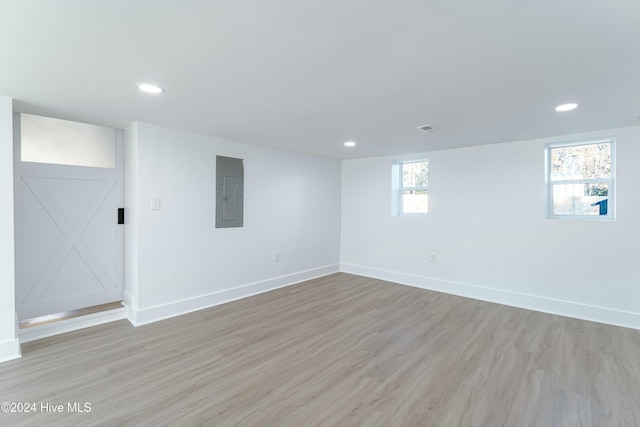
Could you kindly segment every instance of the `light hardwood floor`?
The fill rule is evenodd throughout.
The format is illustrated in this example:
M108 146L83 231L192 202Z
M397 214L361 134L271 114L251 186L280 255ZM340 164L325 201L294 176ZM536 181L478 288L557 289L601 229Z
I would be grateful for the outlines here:
M0 402L34 402L64 404L65 413L0 414L1 426L35 425L242 426L640 426L640 331L522 310L346 274L337 274L134 329L126 320L24 344L22 359L0 364ZM67 411L67 403L91 403L91 412L71 414Z

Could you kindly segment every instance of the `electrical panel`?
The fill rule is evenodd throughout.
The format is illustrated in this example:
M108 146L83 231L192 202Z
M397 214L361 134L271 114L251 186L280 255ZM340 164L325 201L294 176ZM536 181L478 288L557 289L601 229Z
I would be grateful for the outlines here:
M216 156L216 228L243 227L243 221L244 173L243 159L239 159L220 156Z

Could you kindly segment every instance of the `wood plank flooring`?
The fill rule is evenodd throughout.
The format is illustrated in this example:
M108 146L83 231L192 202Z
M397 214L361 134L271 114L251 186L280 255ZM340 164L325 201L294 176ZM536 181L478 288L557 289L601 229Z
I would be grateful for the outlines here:
M22 359L0 364L0 402L36 402L38 413L0 414L0 426L104 425L115 426L474 426L640 426L640 331L539 313L340 273L135 329L125 320L24 344ZM67 404L90 402L90 412L70 413ZM64 404L63 413L42 412L40 404Z

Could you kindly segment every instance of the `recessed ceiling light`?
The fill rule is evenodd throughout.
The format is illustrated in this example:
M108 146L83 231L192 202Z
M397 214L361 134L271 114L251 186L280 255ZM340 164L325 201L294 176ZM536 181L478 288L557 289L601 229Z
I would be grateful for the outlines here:
M577 108L578 104L574 103L568 103L566 104L558 105L555 109L555 111L560 112L564 112L572 110L576 108Z
M158 94L164 92L164 90L162 87L155 85L151 84L143 83L137 85L138 89L144 92L154 94Z
M343 144L347 147L352 147L356 146L356 143L353 141L348 141Z

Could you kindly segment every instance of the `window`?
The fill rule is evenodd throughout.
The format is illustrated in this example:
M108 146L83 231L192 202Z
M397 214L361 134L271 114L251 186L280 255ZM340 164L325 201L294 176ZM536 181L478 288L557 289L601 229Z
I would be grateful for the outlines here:
M548 144L546 150L548 218L573 218L614 219L614 183L615 171L614 166L615 142L612 138L589 142L565 144Z
M428 182L429 164L427 160L411 160L413 161L394 162L392 169L392 214L397 215L413 215L426 214L428 211Z
M112 128L58 119L27 114L21 114L21 160L27 162L46 163L79 166L106 168L116 168L116 130Z

